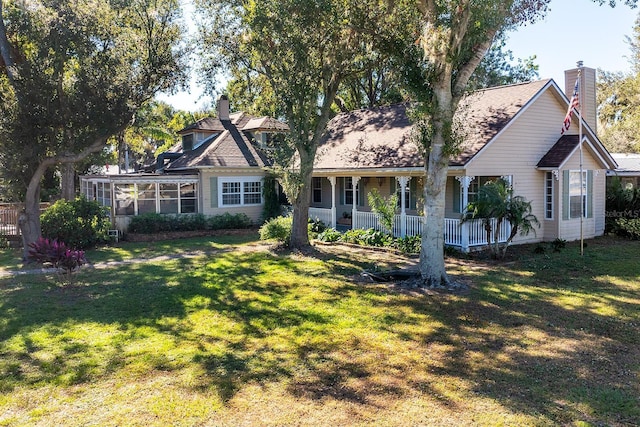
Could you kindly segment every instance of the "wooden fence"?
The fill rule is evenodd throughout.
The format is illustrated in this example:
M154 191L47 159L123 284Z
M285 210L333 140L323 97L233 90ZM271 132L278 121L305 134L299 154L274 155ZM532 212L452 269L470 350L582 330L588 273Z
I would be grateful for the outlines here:
M0 235L8 239L16 239L21 235L18 223L19 215L23 208L23 204L19 203L0 203ZM40 208L41 212L45 209L50 206L50 203L41 203Z

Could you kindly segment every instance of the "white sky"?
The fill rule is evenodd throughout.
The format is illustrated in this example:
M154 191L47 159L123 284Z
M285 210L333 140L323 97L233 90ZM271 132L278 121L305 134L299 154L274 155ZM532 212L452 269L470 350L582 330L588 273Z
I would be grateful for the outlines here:
M564 70L574 68L578 60L582 60L587 67L609 71L630 71L630 65L628 59L630 52L625 36L633 36L633 27L640 9L631 9L623 5L612 8L606 5L599 6L591 0L553 0L551 4L551 10L545 19L526 27L522 27L509 34L506 48L513 52L515 58L526 58L536 54L536 62L539 66L539 75L542 79L553 78L560 87L564 87ZM162 95L157 97L179 109L194 111L213 101L207 97L201 98L202 90L192 78L191 92L182 92L173 96ZM185 16L191 13L191 0L182 0L186 7Z

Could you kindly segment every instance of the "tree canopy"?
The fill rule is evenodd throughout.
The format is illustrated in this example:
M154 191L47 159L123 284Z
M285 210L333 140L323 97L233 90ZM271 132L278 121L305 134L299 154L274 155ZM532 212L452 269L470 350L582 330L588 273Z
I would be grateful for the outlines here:
M132 121L137 110L158 91L171 89L184 81L186 69L184 49L180 47L181 38L180 9L177 0L133 0L129 2L102 0L73 1L61 0L17 1L11 0L0 3L0 52L2 59L0 114L0 169L7 180L18 187L26 202L23 234L26 246L40 235L39 213L37 205L41 179L47 170L58 164L74 163L103 148L109 137L123 131Z
M627 37L631 51L630 60L632 68L630 73L610 72L600 70L597 88L597 94L599 129L599 137L610 152L640 152L640 20L640 16L636 20L633 30L633 37Z
M227 0L202 0L199 8L203 22L201 29L201 45L203 49L204 69L213 75L219 67L229 63L237 64L262 76L261 84L268 83L278 106L290 129L281 149L288 154L295 152L295 156L279 155L284 174L282 181L288 197L294 206L291 247L308 246L307 223L313 163L318 145L332 113L332 106L341 83L346 78L358 72L375 37L406 29L391 19L390 7L387 1L377 0L366 2L351 0L279 0L238 2Z

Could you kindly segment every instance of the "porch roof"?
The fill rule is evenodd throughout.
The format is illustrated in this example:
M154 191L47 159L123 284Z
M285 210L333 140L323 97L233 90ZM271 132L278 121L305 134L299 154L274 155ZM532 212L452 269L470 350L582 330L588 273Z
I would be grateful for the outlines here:
M420 167L424 165L424 160L417 147L410 139L412 124L407 115L408 104L397 104L375 109L366 109L340 114L330 121L323 142L318 150L314 170L330 169L391 168ZM491 88L475 92L464 98L456 115L457 119L465 123L467 135L460 154L450 160L450 166L464 166L482 150L501 130L505 128L526 105L544 88L549 84L550 80L541 80L533 82Z
M579 143L579 135L563 135L541 159L536 166L542 168L559 168L564 162L573 152Z

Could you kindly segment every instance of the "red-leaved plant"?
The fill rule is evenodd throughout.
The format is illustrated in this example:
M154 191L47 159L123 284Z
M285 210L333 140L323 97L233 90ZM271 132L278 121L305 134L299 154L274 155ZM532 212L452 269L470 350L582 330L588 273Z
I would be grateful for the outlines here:
M29 245L29 261L36 262L42 264L49 264L64 276L68 277L81 266L86 263L85 252L81 250L76 250L68 248L65 243L40 237L37 241Z

